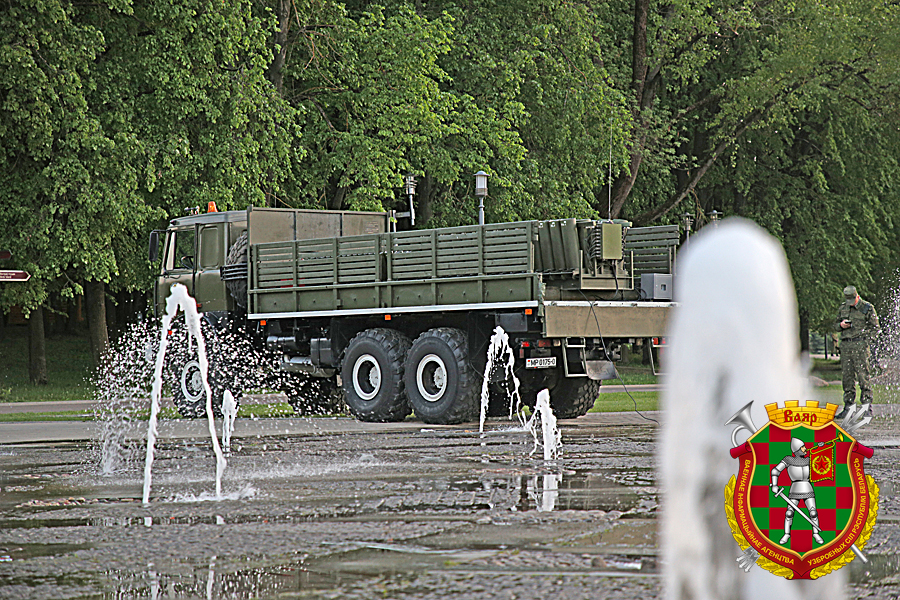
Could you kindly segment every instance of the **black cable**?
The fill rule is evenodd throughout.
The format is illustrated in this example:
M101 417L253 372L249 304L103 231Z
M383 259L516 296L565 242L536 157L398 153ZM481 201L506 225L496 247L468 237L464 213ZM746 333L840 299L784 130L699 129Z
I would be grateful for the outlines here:
M598 335L607 358L611 359L609 351L602 336L599 320L594 309L593 301L592 301L586 296L582 290L578 290L589 304L591 312L597 326ZM613 366L616 377L621 383L627 395L632 401L634 405L634 412L644 419L655 423L659 425L658 421L641 413L637 407L636 401L631 394L613 362ZM652 353L652 346L650 350Z

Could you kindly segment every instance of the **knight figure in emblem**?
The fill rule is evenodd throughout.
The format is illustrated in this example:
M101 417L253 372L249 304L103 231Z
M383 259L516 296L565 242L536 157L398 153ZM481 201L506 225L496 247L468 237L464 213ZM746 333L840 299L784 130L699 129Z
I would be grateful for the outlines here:
M803 500L809 512L809 517L815 526L813 537L818 544L825 543L818 532L819 528L819 521L816 505L814 489L810 481L810 464L809 453L803 441L792 437L791 442L792 454L785 456L771 471L772 480L771 491L777 497L782 490L778 485L778 477L786 467L791 483L788 497L796 502L799 511L799 500ZM791 529L794 513L794 503L788 503L789 505L785 513L784 534L779 543L783 545L788 542L791 537Z

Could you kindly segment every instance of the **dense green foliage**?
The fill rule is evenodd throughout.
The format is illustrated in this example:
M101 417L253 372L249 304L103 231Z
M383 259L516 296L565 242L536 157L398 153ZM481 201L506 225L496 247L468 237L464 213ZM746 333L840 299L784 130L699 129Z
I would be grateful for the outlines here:
M711 209L754 219L785 242L805 321L820 329L840 300L839 289L852 281L866 294L900 262L894 225L900 205L900 111L900 5L874 0L765 2L749 0L615 0L605 3L576 0L384 0L380 2L323 0L106 0L90 4L59 0L5 0L0 24L0 247L16 254L11 266L33 272L31 283L0 288L0 306L39 307L53 294L80 293L82 281L108 281L113 290L147 288L151 273L144 255L147 231L190 206L216 201L222 209L257 205L360 209L406 208L401 189L404 173L417 175L417 227L471 223L475 218L472 173L481 169L491 173L488 221L565 216L618 216L643 224L675 221L687 211L702 225Z

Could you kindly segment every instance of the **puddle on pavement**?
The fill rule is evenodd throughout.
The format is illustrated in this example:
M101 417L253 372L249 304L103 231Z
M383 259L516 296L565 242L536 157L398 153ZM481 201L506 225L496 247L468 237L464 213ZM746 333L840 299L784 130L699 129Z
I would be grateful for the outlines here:
M141 506L141 454L134 450L124 472L98 475L95 444L17 447L0 455L0 598L57 598L91 596L106 598L265 598L293 590L340 590L371 578L436 570L491 572L656 573L646 558L632 559L622 547L614 553L585 550L579 536L608 528L626 511L655 512L656 490L653 486L652 441L647 437L630 444L609 434L584 436L577 431L564 433L562 458L551 463L530 455L533 442L529 434L512 427L479 436L476 431L445 430L373 435L250 438L235 441L223 484L223 496L252 486L256 493L220 501L187 502L211 491L215 470L208 441L192 440L159 443L154 464L154 491L149 507ZM62 573L45 559L61 555L69 557ZM267 556L244 557L247 548L266 549ZM579 544L579 552L564 550L563 544Z
M634 581L614 589L635 589L621 598L653 597L659 593L656 524L659 497L654 475L654 432L648 428L626 427L628 436L611 428L590 429L563 427L563 457L550 463L531 455L532 438L522 430L494 430L481 437L476 431L452 430L322 436L236 439L223 482L224 501L211 499L215 470L208 441L196 440L159 443L154 468L154 488L149 507L140 504L142 459L136 452L126 470L106 476L97 475L95 444L18 447L0 453L0 599L77 598L87 597L122 600L134 598L274 598L322 594L333 598L373 597L373 584L386 595L406 585L467 597L472 581L491 581L503 591L507 585L536 597L546 595L542 582L563 581L568 586L586 585L602 598L605 580ZM883 579L898 569L896 558L873 556L868 577ZM853 564L851 578L864 577Z
M900 557L896 554L870 554L867 552L868 563L864 563L858 559L854 559L848 566L850 571L849 575L849 579L852 583L865 584L890 577L896 581L900 576Z

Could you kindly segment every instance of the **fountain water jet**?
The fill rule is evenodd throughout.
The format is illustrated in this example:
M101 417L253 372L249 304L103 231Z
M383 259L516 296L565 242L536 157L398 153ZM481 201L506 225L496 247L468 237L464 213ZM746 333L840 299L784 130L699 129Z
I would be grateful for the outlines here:
M510 394L510 407L509 418L512 419L513 415L520 412L523 404L519 389L520 383L514 372L514 354L509 342L508 335L501 326L497 326L491 338L487 353L487 362L484 374L481 396L481 406L479 432L483 433L489 405L489 385L492 372L495 367L503 367L505 375L504 380L512 380L513 388ZM524 425L524 420L520 413L520 420Z
M555 509L559 496L559 485L563 478L562 472L555 474L544 474L541 479L542 485L538 485L538 476L534 476L529 483L527 492L534 502L536 509L540 512L551 512Z
M731 438L723 424L746 403L755 399L753 421L759 425L768 421L763 404L808 397L807 383L801 368L796 299L784 252L777 241L752 222L731 218L709 233L705 230L692 240L679 259L679 279L676 291L679 306L670 322L669 350L662 404L664 420L659 456L661 468L660 481L665 493L661 526L665 596L672 600L682 599L807 598L842 598L846 574L840 571L814 581L788 581L759 568L743 573L735 559L740 553L725 516L723 489L737 467L730 455Z
M557 425L557 420L550 405L550 397L548 389L544 389L538 393L534 412L526 425L534 438L535 445L531 453L532 455L537 451L538 447L542 447L544 460L555 460L559 455L562 446L561 441L561 433ZM540 416L541 435L538 434L538 420Z
M157 422L160 404L162 384L162 375L169 331L172 321L180 309L184 312L189 337L197 342L198 361L205 391L208 426L216 459L216 498L221 497L221 483L222 475L227 464L217 437L212 406L212 391L208 382L208 361L195 300L189 294L186 287L180 284L174 284L166 303L166 312L162 319L159 349L156 358L151 396L151 411L148 425L147 446L144 474L143 503L148 506L151 484L155 442L158 435Z
M223 394L222 412L223 414L223 426L222 441L225 453L230 453L230 447L231 437L233 433L235 419L237 415L237 404L230 390L225 390Z

